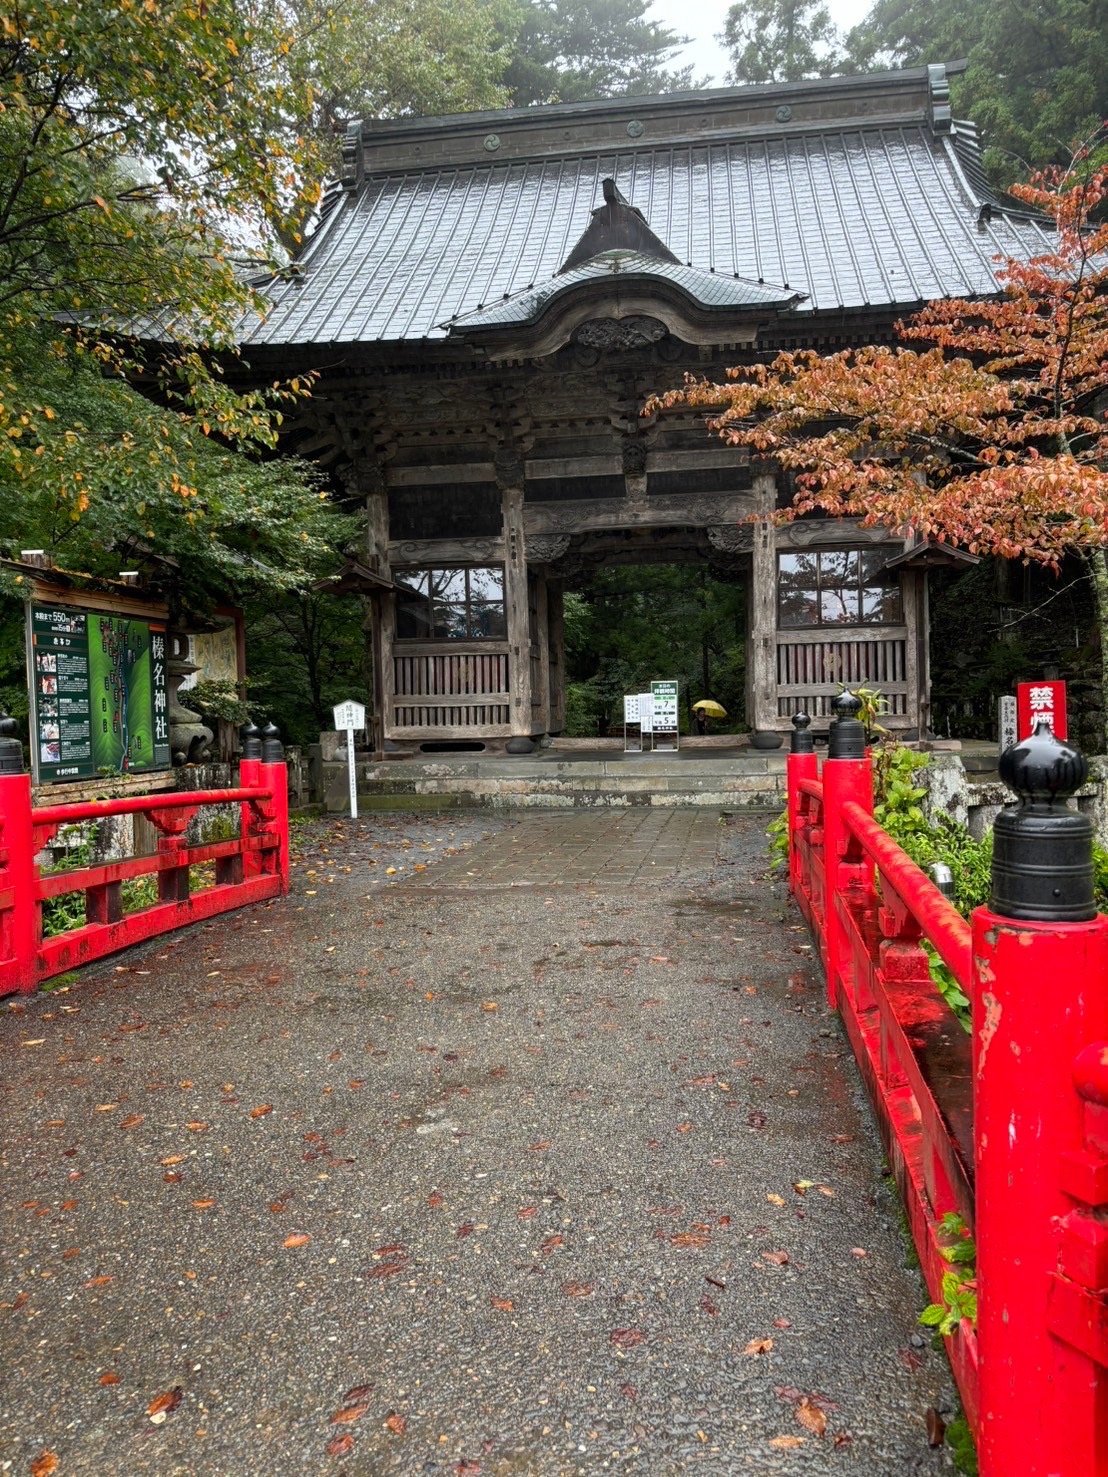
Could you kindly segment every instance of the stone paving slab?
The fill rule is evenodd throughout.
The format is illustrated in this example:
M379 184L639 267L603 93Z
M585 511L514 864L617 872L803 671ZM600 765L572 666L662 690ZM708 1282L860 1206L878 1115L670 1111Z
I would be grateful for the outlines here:
M3 1084L0 1463L19 1473L49 1451L65 1474L338 1474L397 1477L419 1474L855 1474L902 1477L950 1471L947 1455L927 1447L926 1409L953 1410L950 1372L915 1326L922 1300L881 1174L881 1155L843 1036L823 1004L807 938L765 867L761 822L648 815L526 816L480 842L476 821L391 818L307 827L291 896L156 941L91 970L72 988L0 1010L0 1080Z

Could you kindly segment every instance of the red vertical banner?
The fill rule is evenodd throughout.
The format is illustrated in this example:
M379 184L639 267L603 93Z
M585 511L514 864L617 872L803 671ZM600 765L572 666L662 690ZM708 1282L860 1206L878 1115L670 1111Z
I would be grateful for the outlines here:
M1018 742L1031 736L1037 723L1044 722L1049 724L1055 736L1061 740L1067 740L1066 685L1062 680L1017 683Z

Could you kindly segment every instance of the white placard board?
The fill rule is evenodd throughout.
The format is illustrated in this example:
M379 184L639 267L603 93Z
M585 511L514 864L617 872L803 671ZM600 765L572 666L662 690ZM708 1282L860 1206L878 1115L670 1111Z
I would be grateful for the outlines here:
M624 695L624 724L638 724L640 720L640 700L638 694Z
M640 703L638 694L624 695L624 752L642 752L641 730L639 726L640 720Z
M346 733L350 814L353 819L358 817L354 745L354 733L365 729L365 706L350 700L333 706L335 731Z
M1017 698L1013 695L1000 696L998 703L998 752L1002 754L1017 743L1018 737L1017 710Z
M365 706L351 700L342 703L335 705L333 709L335 730L339 732L346 731L362 731L365 726Z
M653 717L654 711L652 693L643 693L636 696L639 708L639 721L642 734L652 733L653 728Z

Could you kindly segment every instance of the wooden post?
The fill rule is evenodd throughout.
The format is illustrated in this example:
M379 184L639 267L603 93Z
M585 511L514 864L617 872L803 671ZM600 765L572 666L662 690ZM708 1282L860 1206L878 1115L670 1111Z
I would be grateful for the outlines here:
M547 581L547 594L549 663L549 732L556 734L564 730L566 701L564 625L564 589L559 581Z
M395 684L393 649L395 634L395 595L387 590L373 594L370 601L371 649L373 668L373 722L375 746L383 752L385 739L392 727ZM366 555L368 566L385 579L390 579L388 491L379 476L363 476L362 480L366 490Z
M777 579L775 527L766 520L755 524L754 531L747 664L747 721L754 730L774 730L778 725L776 690L776 605ZM767 478L757 478L755 488Z
M521 479L519 485L505 485L502 493L504 524L505 560L505 596L509 662L510 723L513 736L530 736L533 731L531 700L529 596L523 522L523 488Z
M538 651L536 689L532 694L532 720L535 732L549 732L550 726L549 694L550 690L550 661L548 605L548 583L545 571L536 569L532 572L534 604L534 627L532 633L532 640Z

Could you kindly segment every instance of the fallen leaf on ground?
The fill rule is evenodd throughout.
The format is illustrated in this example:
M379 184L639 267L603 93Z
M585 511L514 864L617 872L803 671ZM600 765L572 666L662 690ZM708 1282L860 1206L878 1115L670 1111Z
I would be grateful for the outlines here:
M369 1407L369 1402L361 1402L355 1405L341 1409L333 1414L330 1419L331 1424L352 1423L358 1420L365 1414Z
M59 1459L55 1453L44 1449L31 1463L30 1469L31 1477L48 1477L58 1469Z
M786 1265L789 1261L788 1253L781 1251L762 1252L763 1259L775 1265Z
M163 1166L171 1166L184 1161L188 1156L184 1154L174 1154L161 1159L160 1164Z
M397 1435L403 1435L406 1429L407 1423L407 1418L394 1412L386 1417L384 1424Z
M95 1277L86 1282L85 1287L96 1287L105 1285L114 1280L113 1275L109 1274Z
M312 1237L309 1233L296 1233L288 1236L283 1243L283 1246L288 1249L301 1247L307 1244L311 1241Z
M862 1248L856 1247L851 1249L851 1255L859 1259L862 1259L868 1257L868 1252Z
M251 1119L257 1119L267 1115L272 1112L272 1105L266 1104L258 1106L251 1110L250 1115Z
M771 1338L764 1338L750 1340L743 1351L744 1355L749 1355L756 1356L769 1352L773 1347L773 1342Z
M552 1250L564 1244L564 1238L559 1234L555 1234L547 1236L541 1245L540 1250L541 1254L545 1255L549 1255Z
M478 1462L471 1462L465 1459L460 1459L451 1470L460 1477L473 1477L481 1472L483 1466Z
M514 1310L514 1302L510 1299L506 1299L493 1296L490 1300L492 1306L500 1311L510 1312Z
M494 1012L498 1010L498 1003L491 1001L483 1001L481 1004L482 1011L489 1012Z
M181 1403L183 1392L182 1387L178 1386L155 1397L148 1406L148 1415L152 1418L165 1415L175 1410Z
M595 1289L594 1285L581 1283L574 1281L563 1283L561 1290L565 1295L575 1297L585 1297L591 1295Z
M520 1208L517 1212L517 1216L521 1219L529 1219L534 1217L536 1213L536 1207L529 1206Z
M676 1131L680 1133L686 1133L692 1130L693 1126L692 1122L685 1122L676 1126Z
M372 1382L353 1387L346 1392L343 1397L343 1405L351 1405L362 1400L373 1391L375 1387Z
M783 1435L771 1439L768 1444L773 1447L780 1449L792 1449L804 1444L805 1438L788 1435Z
M552 1140L546 1139L537 1142L529 1146L529 1152L538 1152L546 1150L552 1146Z
M705 1247L709 1242L710 1238L708 1234L689 1232L674 1234L668 1238L673 1245L683 1249Z
M348 1453L354 1447L354 1438L349 1432L334 1436L327 1444L325 1450L327 1454L336 1456Z
M768 1202L773 1204L779 1207L783 1207L786 1203L783 1197L776 1194L767 1194L766 1198Z
M444 1198L440 1191L435 1190L427 1197L427 1203L430 1208L439 1208L444 1202Z
M853 1438L851 1431L844 1429L835 1434L833 1440L833 1444L835 1448L839 1448L852 1444Z
M458 1238L464 1238L468 1236L474 1231L475 1227L474 1223L463 1223L456 1228L455 1235Z
M928 1443L930 1447L937 1448L943 1445L946 1429L946 1425L938 1411L932 1407L928 1407L925 1417Z
M140 1113L134 1113L129 1115L119 1122L118 1127L122 1130L128 1130L141 1124L144 1120L144 1115Z
M815 1435L821 1436L825 1433L827 1425L827 1416L821 1408L806 1397L794 1408L794 1414L799 1423Z
M201 1210L205 1210L213 1207L217 1202L213 1199L202 1199L191 1202L194 1209Z
M209 1126L207 1122L199 1120L186 1122L186 1128L191 1131L196 1132L200 1132L207 1131Z
M774 1320L774 1327L778 1329L787 1329L792 1326L790 1320L783 1318Z
M610 1341L620 1347L632 1347L644 1342L645 1335L640 1330L632 1328L614 1329L610 1334Z
M99 1377L99 1384L103 1386L115 1385L120 1383L120 1377L112 1371L107 1371Z
M711 1315L718 1315L719 1309L706 1294L700 1299L700 1306L703 1311Z

